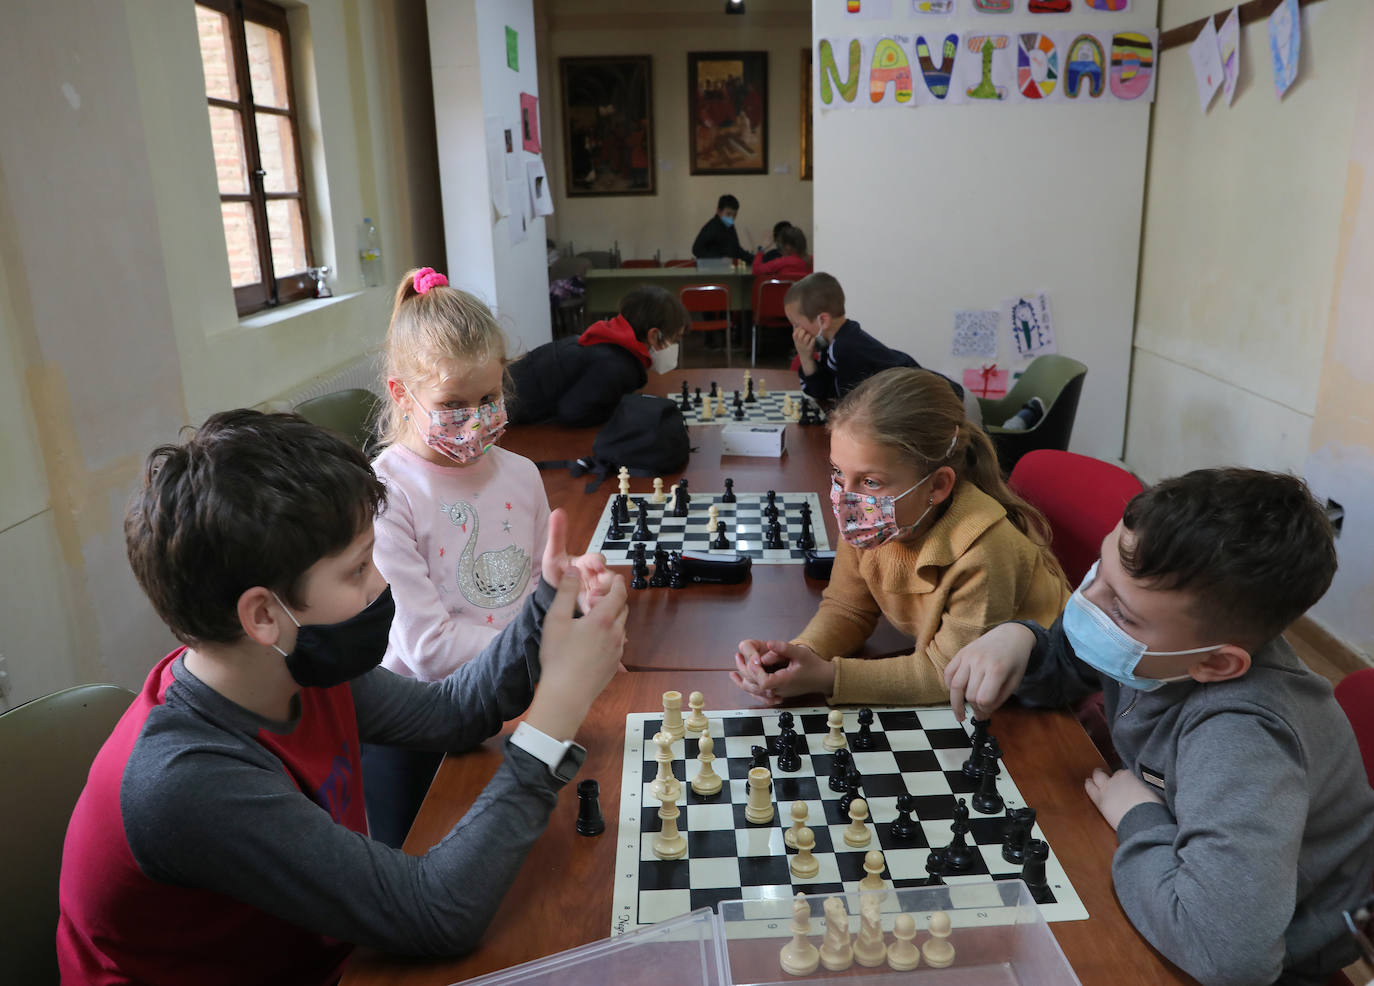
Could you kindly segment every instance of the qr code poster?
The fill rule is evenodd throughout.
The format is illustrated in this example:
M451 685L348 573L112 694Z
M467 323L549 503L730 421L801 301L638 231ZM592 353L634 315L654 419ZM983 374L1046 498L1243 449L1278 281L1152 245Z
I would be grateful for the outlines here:
M1057 352L1047 295L1043 292L1004 301L1002 308L1003 329L1010 332L1018 357L1028 359L1041 354Z
M996 310L969 310L954 312L954 321L952 354L956 357L965 357L995 359L998 352L998 325L1001 314Z

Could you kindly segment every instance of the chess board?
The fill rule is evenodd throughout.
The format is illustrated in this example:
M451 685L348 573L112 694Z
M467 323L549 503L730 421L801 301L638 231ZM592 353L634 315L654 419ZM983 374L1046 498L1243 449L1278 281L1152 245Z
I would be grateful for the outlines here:
M653 503L649 493L630 493L630 523L622 526L625 537L617 541L608 538L614 494L607 500L587 550L604 554L609 565L629 566L635 540L631 538L638 513L635 498L644 499L648 511L647 524L654 537L644 540L646 559L652 564L654 550L657 545L669 551L688 551L704 554L742 554L751 557L755 564L802 564L805 552L793 544L801 530L801 505L805 502L811 506L811 526L816 550L826 550L830 547L820 500L817 494L776 491L782 537L786 547L775 550L763 547L766 522L763 512L767 494L736 492L736 503L722 503L723 492L710 493L691 491L687 517L673 517L668 512L667 493L665 489L665 503ZM730 549L710 550L710 542L715 532L706 528L711 504L717 505L719 521L725 522Z
M750 423L768 423L779 424L796 423L800 413L800 402L804 396L802 390L786 390L782 391L768 391L763 397L756 394L755 403L743 403L745 417L741 420ZM701 419L701 407L696 404L694 391L692 411L684 412L685 423L689 426L724 425L736 421L733 404L734 390L724 388L726 413L714 415L708 422ZM807 397L818 424L825 421L824 413L816 402ZM783 413L784 399L790 395L795 408L793 417L786 417ZM679 392L663 395L680 405L681 396ZM741 390L742 400L745 393Z
M842 838L849 819L838 811L841 794L828 788L831 755L821 744L828 731L826 708L793 709L802 769L793 773L779 773L772 755L774 820L757 826L744 819L752 745L766 745L776 754L777 712L765 710L706 710L714 743L714 770L725 782L720 793L704 799L691 790L689 780L698 772L697 740L691 732L673 744L674 772L681 784L678 825L689 845L684 859L664 861L652 854L653 835L660 829L659 803L649 791L657 772L655 735L661 728L662 712L627 715L611 933L619 934L725 900L789 899L798 891L812 898L857 890L866 851L877 848L886 856L885 886L899 888L928 886L925 862L929 851L949 844L956 797L971 799L978 784L960 771L971 750L970 736L949 708L875 709L872 751L852 753L862 775L861 794L869 805L872 842L862 849L850 849ZM1000 850L1006 811L983 816L970 808L968 841L976 863L968 873L943 877L949 908L967 906L960 892L985 893L991 880L1019 879L1021 867L1003 861ZM820 872L807 883L792 877L784 837L794 799L807 802ZM1084 920L1089 916L1051 846L1045 871L1052 898L1039 908L1046 921ZM899 794L915 796L918 831L915 841L897 845L890 832ZM1009 808L1025 806L1004 764L996 786ZM851 740L858 730L856 711L845 711L845 733ZM1037 823L1031 835L1044 839Z

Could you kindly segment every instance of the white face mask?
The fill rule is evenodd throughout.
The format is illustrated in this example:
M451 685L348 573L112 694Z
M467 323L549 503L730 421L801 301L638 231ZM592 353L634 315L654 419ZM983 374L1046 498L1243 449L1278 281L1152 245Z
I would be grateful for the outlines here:
M650 355L654 372L662 374L677 368L679 359L679 342L674 342L662 349L650 349Z

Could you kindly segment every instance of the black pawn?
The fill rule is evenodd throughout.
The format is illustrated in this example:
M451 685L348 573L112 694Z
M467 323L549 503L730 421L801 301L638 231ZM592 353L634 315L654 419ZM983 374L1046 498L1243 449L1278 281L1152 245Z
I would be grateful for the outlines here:
M733 416L734 420L739 421L745 421L745 410L743 404L739 404L735 406Z
M675 551L669 554L669 566L670 570L669 585L670 589L681 589L687 586L684 568L680 553Z
M934 850L928 854L925 865L925 869L928 876L927 885L934 886L943 884L942 875L946 869L943 850Z
M681 394L680 405L683 410L689 409L691 402L688 383L684 380L681 385Z
M716 528L716 533L709 544L712 549L730 549L730 544L725 534L726 526L724 521L717 521Z
M654 551L654 570L649 582L650 587L660 588L668 586L669 578L669 573L668 569L669 559L667 550L656 544Z
M778 746L777 767L780 772L794 773L801 769L801 760L795 748L796 744L796 733L790 731L782 734L778 737Z
M995 738L989 736L982 755L982 770L977 791L972 798L972 807L981 814L995 814L1003 809L1004 801L997 789L996 783L999 772L996 761L1000 756L1000 748Z
M1052 894L1046 878L1045 868L1049 853L1049 847L1045 841L1037 839L1029 839L1026 843L1024 851L1024 861L1021 872L1021 877L1037 904L1046 904L1052 902Z
M610 523L607 529L606 536L606 541L619 541L625 539L625 531L621 526L616 515L616 511L613 507L611 515Z
M871 728L874 718L874 714L872 708L861 708L858 713L857 718L859 725L859 732L850 740L850 744L854 750L862 752L873 750L874 744Z
M641 498L636 498L635 502L637 507L637 518L636 525L631 535L632 539L638 541L649 541L654 540L654 536L648 525L647 517L648 509L646 502Z
M769 522L766 529L766 538L764 547L768 549L781 549L786 547L781 534L781 527L778 521L775 519Z
M860 797L861 775L858 769L851 761L847 768L845 776L845 792L839 800L839 808L842 814L847 817L851 803L855 798Z
M736 503L736 496L733 490L734 484L734 480L727 477L724 481L724 493L721 498L721 503Z
M968 811L965 800L960 798L956 810L956 816L951 828L954 837L944 851L945 871L951 873L964 873L972 868L974 860L972 851L967 844L965 836L969 828L967 819Z
M719 392L717 382L713 380L710 386L710 396L714 399L719 396Z
M1011 808L1007 810L1001 855L1004 860L1018 866L1024 862L1024 852L1026 844L1031 839L1031 833L1036 817L1036 810L1028 806L1021 808Z
M908 793L899 796L896 801L897 817L890 825L890 836L893 841L900 844L909 844L916 840L918 833L918 825L911 816L916 808L916 798Z
M693 399L693 403L695 407L702 407L702 393L700 387L696 387Z
M793 713L783 709L778 716L778 723L780 734L787 733L795 734L794 724L795 720Z
M735 390L732 405L738 410L742 409L743 405L743 401L739 390Z
M632 576L631 589L645 589L649 587L648 577L648 568L645 553L645 545L640 541L634 545L634 551L632 559Z
M599 804L599 783L592 778L579 783L577 787L579 802L576 830L579 835L588 836L597 836L605 830L605 824Z
M752 377L747 382L747 390L744 399L745 403L757 403L757 399L754 392L754 383Z
M979 719L975 717L971 720L973 728L971 739L971 756L962 764L962 772L970 778L977 779L981 776L982 766L982 752L987 736L990 719Z
M839 748L833 755L831 765L831 772L828 784L831 791L841 793L846 790L845 777L848 769L852 762L852 756L849 750L845 748Z

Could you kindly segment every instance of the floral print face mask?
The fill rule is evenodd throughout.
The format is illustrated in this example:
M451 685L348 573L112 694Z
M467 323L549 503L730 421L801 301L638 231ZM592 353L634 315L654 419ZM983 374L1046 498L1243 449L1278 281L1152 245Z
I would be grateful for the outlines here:
M411 398L421 410L425 410L430 421L426 430L417 423L421 437L427 446L460 464L467 464L478 459L490 449L504 432L508 420L503 398L475 407L434 410L423 409L412 393Z
M876 496L853 492L844 492L839 483L832 480L831 497L832 506L841 535L846 542L857 549L877 548L898 536L915 529L934 506L930 505L912 525L898 526L895 517L896 502L909 494L931 477L931 473L901 494Z

